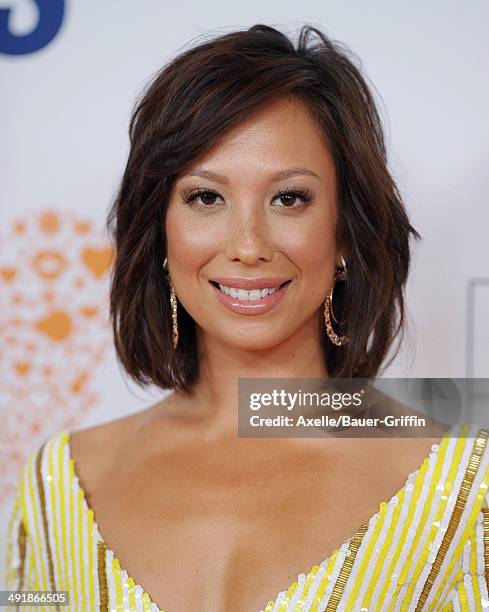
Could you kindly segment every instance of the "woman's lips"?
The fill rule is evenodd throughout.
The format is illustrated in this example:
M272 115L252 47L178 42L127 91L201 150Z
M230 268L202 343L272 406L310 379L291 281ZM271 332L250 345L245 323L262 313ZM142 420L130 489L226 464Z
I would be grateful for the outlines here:
M223 277L214 277L209 279L211 282L224 285L228 287L233 287L233 288L250 290L254 289L273 288L278 287L289 280L287 277L254 277L234 276L227 277L221 276Z
M238 314L255 315L261 314L270 310L278 304L282 299L291 281L287 281L285 285L282 286L271 294L257 300L241 300L225 293L210 282L210 285L220 302L230 310Z

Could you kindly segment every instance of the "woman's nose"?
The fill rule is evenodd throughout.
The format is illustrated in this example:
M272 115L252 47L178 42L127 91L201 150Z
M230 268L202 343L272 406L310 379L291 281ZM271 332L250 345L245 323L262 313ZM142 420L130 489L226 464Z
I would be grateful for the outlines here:
M237 210L240 207L236 207L234 214L230 216L226 238L226 255L229 260L237 261L238 260L247 265L252 265L261 259L266 260L271 260L273 255L272 238L265 214L261 210L253 209L249 206L245 209Z

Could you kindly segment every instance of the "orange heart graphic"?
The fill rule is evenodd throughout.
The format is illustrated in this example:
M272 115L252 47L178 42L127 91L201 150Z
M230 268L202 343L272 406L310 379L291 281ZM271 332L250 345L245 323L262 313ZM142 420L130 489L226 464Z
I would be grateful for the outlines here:
M5 281L8 282L12 281L15 276L17 272L15 268L9 268L3 267L5 268L1 268L1 274Z
M101 278L107 271L111 263L112 254L112 250L110 247L104 248L94 248L88 247L82 250L82 260L87 267L96 277Z

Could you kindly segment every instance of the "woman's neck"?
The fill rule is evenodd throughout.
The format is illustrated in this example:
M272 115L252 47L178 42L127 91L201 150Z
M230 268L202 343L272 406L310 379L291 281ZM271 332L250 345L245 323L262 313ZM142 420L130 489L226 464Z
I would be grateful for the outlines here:
M262 350L249 350L224 343L219 339L206 337L200 338L200 362L199 379L193 388L192 396L186 400L191 403L191 411L203 426L207 425L218 437L227 434L236 437L238 385L239 379L248 378L319 378L323 379L328 377L323 351L317 334L306 334L296 333L281 344Z

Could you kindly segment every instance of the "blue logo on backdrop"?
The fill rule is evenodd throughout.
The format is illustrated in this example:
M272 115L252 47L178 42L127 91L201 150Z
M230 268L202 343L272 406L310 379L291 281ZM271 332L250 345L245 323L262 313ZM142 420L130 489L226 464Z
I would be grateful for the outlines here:
M38 22L32 31L23 35L16 35L9 30L9 17L12 9L0 9L0 53L11 55L24 55L33 53L41 49L47 45L52 41L59 31L63 21L65 4L64 0L33 0L37 6L39 14Z

